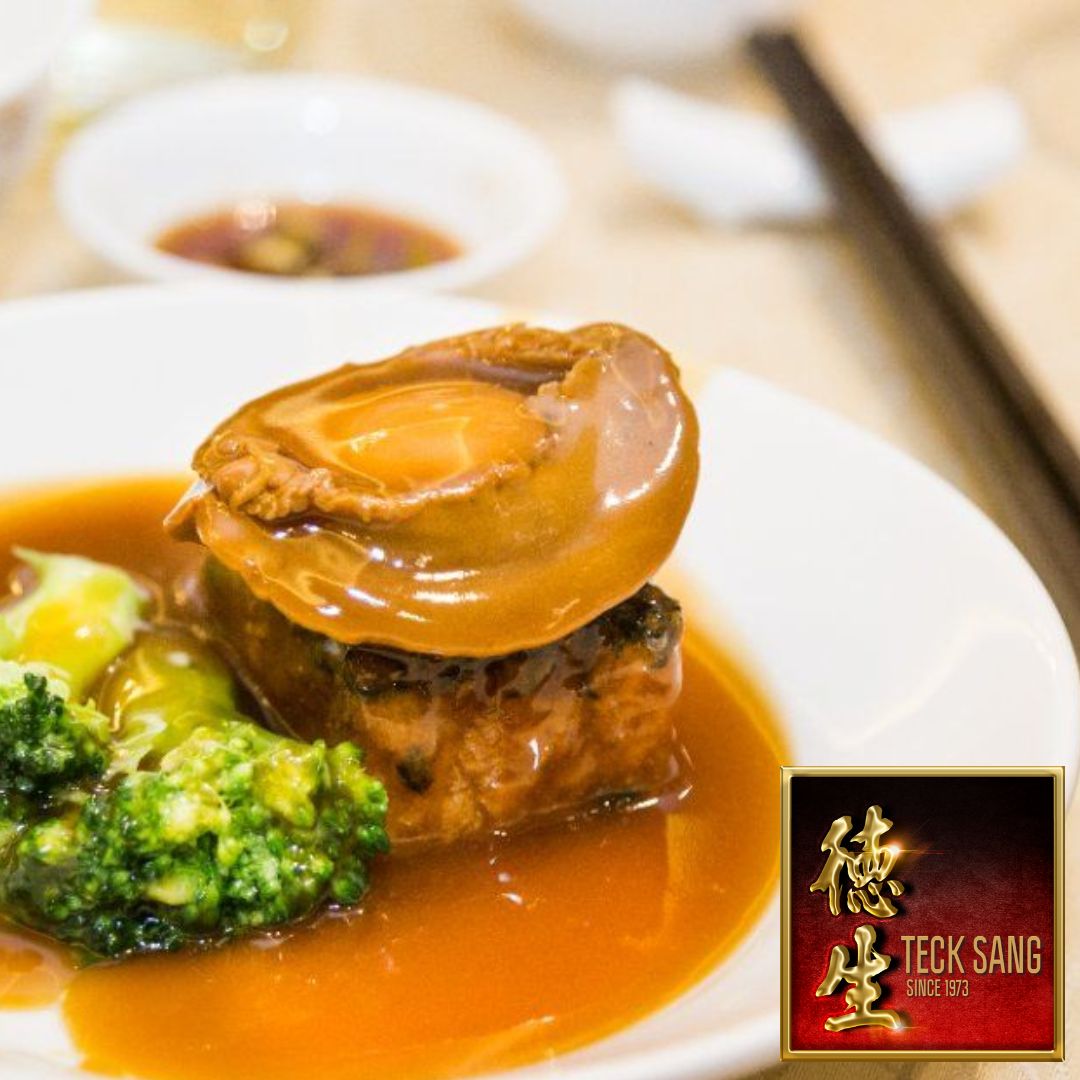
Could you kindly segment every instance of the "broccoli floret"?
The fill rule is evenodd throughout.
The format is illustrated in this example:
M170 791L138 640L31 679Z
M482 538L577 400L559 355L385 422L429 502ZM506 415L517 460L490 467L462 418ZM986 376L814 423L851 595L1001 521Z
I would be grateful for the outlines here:
M0 816L16 825L54 806L70 787L99 779L105 770L109 757L105 744L107 733L105 719L92 709L69 704L67 687L34 668L0 660Z
M73 638L62 665L44 657L49 668L0 660L0 906L7 918L103 956L179 948L301 918L323 903L355 904L367 889L369 859L387 849L385 789L364 771L361 750L350 744L303 743L266 730L241 715L231 674L213 652L186 633L160 628L145 631L111 666L96 705L74 703L68 686L53 672L87 672L100 663L116 607L100 608L94 618L84 605L78 617L95 660L75 655ZM85 579L77 574L67 579L79 604ZM64 605L64 589L57 589L49 602ZM136 633L137 608L132 608L131 635Z
M18 548L15 553L35 571L36 585L31 591L0 612L0 658L25 663L45 664L64 679L73 700L79 701L103 670L131 644L148 599L133 579L120 569L75 556L45 554Z
M231 936L245 930L273 927L307 914L324 901L354 905L367 889L369 858L387 850L385 789L363 771L360 750L350 745L303 744L265 731L248 722L237 721L195 730L165 756L157 769L128 773L113 786L95 791L78 811L31 826L16 842L3 888L7 911L17 920L108 957Z

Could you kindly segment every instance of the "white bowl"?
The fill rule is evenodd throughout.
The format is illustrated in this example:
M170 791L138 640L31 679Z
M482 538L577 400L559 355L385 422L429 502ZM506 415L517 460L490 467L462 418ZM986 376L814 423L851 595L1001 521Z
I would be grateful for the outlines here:
M830 415L746 376L726 372L709 377L697 399L703 434L702 485L675 558L674 574L687 580L692 617L738 652L776 707L791 749L791 764L1064 764L1073 784L1080 736L1080 681L1063 623L1033 572L995 526L958 493L911 460ZM350 360L376 358L403 345L500 321L504 312L491 304L442 298L324 295L296 292L274 297L226 290L127 288L15 303L0 308L0 346L9 409L0 428L0 486L65 476L183 468L193 447L216 420L256 393ZM733 954L670 1006L605 1040L513 1075L548 1080L672 1080L732 1075L776 1061L778 1050L778 915L775 903ZM77 1060L56 1011L0 1013L0 1074L31 1076L29 1061L62 1067Z
M630 68L656 68L703 62L735 44L741 37L758 24L792 13L802 0L664 0L663 4L653 0L512 0L519 13L546 34L581 53L610 64Z
M37 146L43 128L48 96L48 76L54 60L74 30L82 21L91 5L90 0L0 0L0 195L16 179L30 159Z
M324 290L370 288L392 282L398 288L450 289L476 282L520 260L536 247L555 224L564 202L564 186L552 158L537 140L513 122L480 105L416 87L347 76L270 74L235 76L189 83L150 95L114 109L74 138L59 167L56 194L71 228L104 259L134 276L162 280L193 279L231 281L258 288L304 287ZM462 244L462 255L429 267L392 274L321 280L280 279L205 265L158 251L153 243L163 229L188 217L224 208L251 197L356 203L403 214L442 230Z

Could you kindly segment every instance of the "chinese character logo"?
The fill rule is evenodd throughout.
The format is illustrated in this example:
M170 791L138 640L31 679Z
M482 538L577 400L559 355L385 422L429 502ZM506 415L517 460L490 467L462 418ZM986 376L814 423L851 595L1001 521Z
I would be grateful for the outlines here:
M880 846L881 837L892 828L892 821L884 817L880 806L874 804L866 812L863 828L849 839L852 844L862 844L861 850L852 852L843 842L852 828L852 817L845 815L834 820L821 846L821 850L827 853L827 859L819 877L810 887L810 892L827 892L830 911L835 917L841 913L841 896L845 897L847 910L855 915L862 911L877 918L888 918L898 913L892 897L904 893L904 885L890 877L900 850L893 846ZM845 896L842 876L846 873L849 886Z
M856 959L852 965L848 947L841 945L834 946L831 952L827 974L816 990L816 997L832 995L843 981L851 985L845 995L845 1001L851 1008L843 1014L827 1018L824 1025L827 1031L838 1032L862 1026L903 1027L899 1013L888 1009L874 1009L873 1005L881 997L881 990L875 980L891 965L891 958L875 951L876 931L872 925L866 924L855 929Z

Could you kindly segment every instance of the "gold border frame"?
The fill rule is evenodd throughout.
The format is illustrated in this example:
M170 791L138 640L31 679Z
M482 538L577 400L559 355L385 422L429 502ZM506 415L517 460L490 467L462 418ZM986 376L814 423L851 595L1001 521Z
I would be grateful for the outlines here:
M781 1060L957 1060L980 1061L1064 1061L1064 817L1064 767L818 767L782 766L781 938ZM1043 776L1052 778L1054 790L1054 1048L1042 1051L974 1050L793 1050L790 1045L790 987L789 982L790 932L791 778L804 776L842 777L907 776L929 777L992 776Z

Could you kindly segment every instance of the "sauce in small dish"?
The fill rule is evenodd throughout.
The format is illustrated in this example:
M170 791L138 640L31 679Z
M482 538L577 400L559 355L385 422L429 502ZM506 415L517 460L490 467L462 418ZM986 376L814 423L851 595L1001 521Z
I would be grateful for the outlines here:
M679 793L647 801L632 812L593 812L569 821L551 821L509 836L485 836L422 854L392 853L381 862L362 906L214 948L96 963L78 970L34 936L0 936L0 983L22 988L0 998L8 1007L57 1000L87 1067L111 1074L183 1080L318 1075L326 1080L449 1077L523 1065L583 1045L648 1015L707 974L758 918L775 887L779 864L778 829L777 768L783 753L770 710L733 663L691 629L685 642L683 688L673 716L686 762ZM41 490L0 503L0 573L13 569L12 544L75 553L117 564L157 587L165 614L184 618L176 590L205 556L197 546L172 540L160 523L187 483L179 478L142 478Z
M232 270L273 276L314 278L359 276L415 270L454 258L462 252L459 244L444 233L413 219L362 206L262 200L247 200L233 207L194 217L167 228L155 241L158 249L168 254Z

